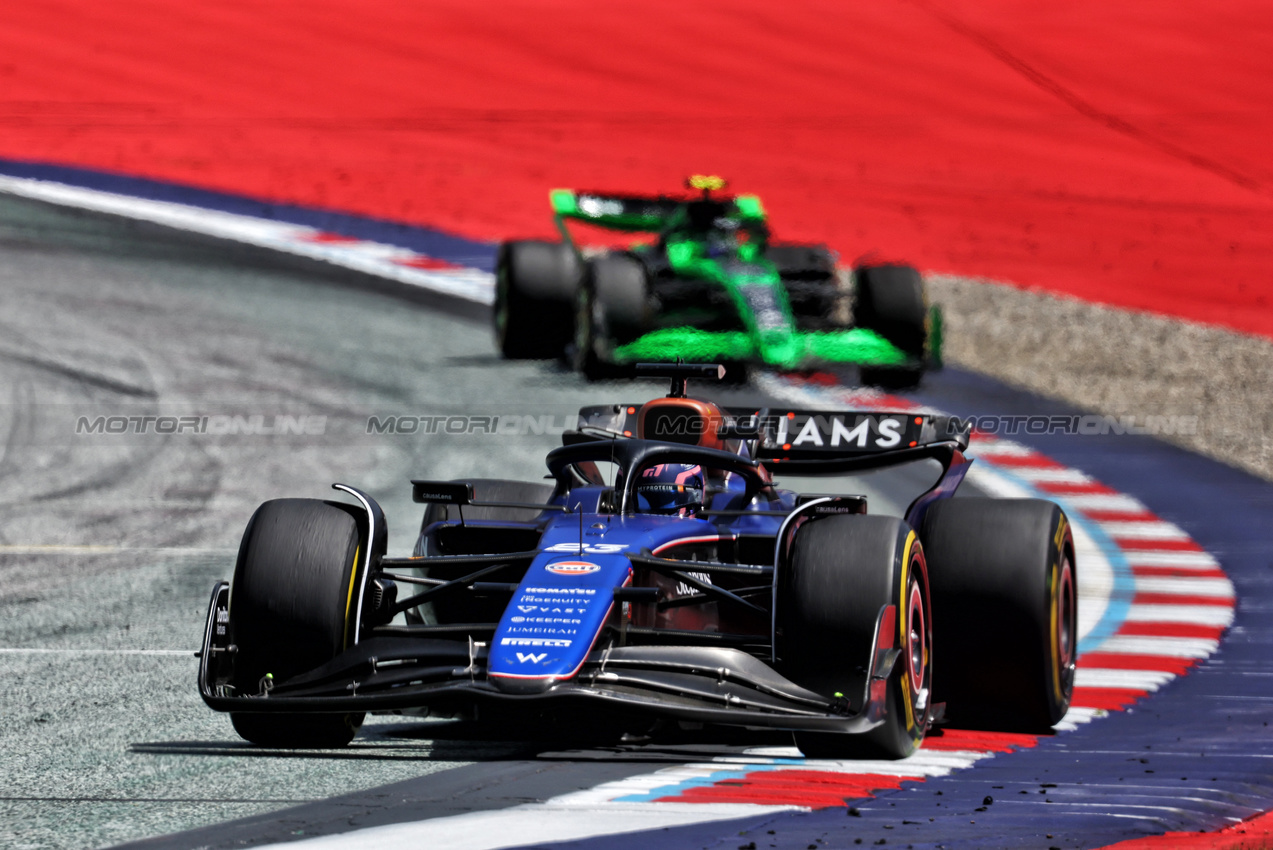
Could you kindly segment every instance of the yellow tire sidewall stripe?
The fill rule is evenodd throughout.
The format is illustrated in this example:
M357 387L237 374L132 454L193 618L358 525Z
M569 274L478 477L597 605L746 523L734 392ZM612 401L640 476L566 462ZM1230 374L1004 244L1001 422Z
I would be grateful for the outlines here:
M344 621L344 644L346 649L349 646L351 638L350 632L350 614L352 603L353 592L357 582L359 558L361 550L361 543L356 548L351 569L351 575L347 595L347 600Z
M909 654L907 643L909 628L907 620L909 613L909 600L907 591L909 584L909 569L912 547L916 540L915 532L911 530L907 534L902 557L898 609L899 633L901 648ZM910 673L904 677L902 692L907 731L914 734L915 728L912 703ZM906 663L910 663L908 656Z

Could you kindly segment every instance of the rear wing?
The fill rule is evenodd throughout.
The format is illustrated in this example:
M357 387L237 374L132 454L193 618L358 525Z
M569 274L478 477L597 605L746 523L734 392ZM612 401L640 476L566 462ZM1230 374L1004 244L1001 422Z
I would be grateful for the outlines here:
M943 415L870 411L826 411L773 408L723 408L721 422L707 422L692 416L666 416L652 419L658 433L642 435L648 439L694 444L705 429L713 429L721 438L745 441L750 457L765 464L812 474L840 472L853 469L889 465L926 457L936 457L947 463L969 446L971 422ZM578 423L579 431L605 432L617 437L636 437L639 405L602 405L581 408Z
M671 225L689 201L687 199L665 196L648 197L582 192L566 189L555 189L550 192L550 200L554 213L559 219L572 219L615 230L629 232L661 232ZM736 214L742 219L764 220L765 214L758 198L743 194L732 199Z
M949 416L928 414L855 411L770 410L765 414L753 457L767 464L780 464L814 473L823 469L828 472L875 465L872 460L905 460L967 449L971 430L970 423Z
M610 195L588 192L577 192L566 189L555 189L550 192L550 200L554 213L559 217L583 221L599 226L627 232L657 232L663 230L671 221L679 208L685 204L683 200L663 196L653 197Z

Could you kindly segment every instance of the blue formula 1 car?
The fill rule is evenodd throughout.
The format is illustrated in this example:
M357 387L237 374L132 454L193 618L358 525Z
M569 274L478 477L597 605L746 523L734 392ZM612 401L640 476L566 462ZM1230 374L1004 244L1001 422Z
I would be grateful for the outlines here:
M261 746L340 747L353 739L366 712L431 713L475 718L566 717L613 721L632 732L659 722L790 731L806 756L903 757L913 752L935 721L1002 730L1047 730L1067 711L1075 670L1077 586L1073 544L1065 514L1049 501L951 498L967 470L968 429L949 417L903 413L724 408L686 395L687 377L722 377L720 366L660 364L640 367L643 373L672 377L671 395L641 404L588 407L546 461L552 484L485 480L412 482L414 499L427 506L413 555L388 557L385 516L369 495L338 483L351 502L283 499L263 503L248 523L231 583L216 584L208 611L199 674L201 696L212 709L228 712L239 735ZM861 492L803 493L779 487L774 476L899 475L918 464L932 473L899 517L872 513Z

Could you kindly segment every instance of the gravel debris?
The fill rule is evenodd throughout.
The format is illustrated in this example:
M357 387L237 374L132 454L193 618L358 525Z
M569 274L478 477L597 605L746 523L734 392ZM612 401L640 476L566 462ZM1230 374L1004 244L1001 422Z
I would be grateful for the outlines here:
M982 373L1031 392L1072 403L1082 412L1116 416L1198 416L1194 434L1160 434L1160 438L1273 481L1273 340L1180 319L1100 305L987 280L934 274L926 276L930 298L944 308L944 356L948 363Z

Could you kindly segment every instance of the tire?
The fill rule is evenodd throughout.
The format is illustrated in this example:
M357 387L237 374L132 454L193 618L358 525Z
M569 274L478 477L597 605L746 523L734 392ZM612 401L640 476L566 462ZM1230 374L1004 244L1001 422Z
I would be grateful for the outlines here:
M241 695L258 693L267 674L276 684L330 661L352 642L353 617L349 608L358 571L362 541L352 509L319 500L282 499L265 502L253 515L243 537L231 587L229 626L231 641L239 648L234 657L234 686ZM262 747L328 748L348 745L362 723L363 714L267 714L231 713L232 724L242 737Z
M868 733L856 735L797 731L795 741L805 756L819 758L905 758L921 744L928 724L933 665L930 597L923 548L906 522L894 517L855 515L828 517L807 522L796 531L788 569L780 577L775 609L781 673L798 684L830 698L843 693L853 711L861 711L870 672L872 647L880 609L887 604L898 606L896 645L903 650L888 679L885 723Z
M560 357L574 334L574 304L582 270L578 259L570 246L560 243L527 240L502 243L496 265L496 298L493 313L496 342L503 356L509 359L550 359Z
M1067 518L1058 506L1045 500L961 498L939 502L927 511L921 534L929 560L934 603L943 658L934 689L936 700L946 701L946 718L954 726L1004 731L1046 733L1065 715L1073 688L1077 639L1077 576L1072 535Z
M927 335L926 326L927 312L923 280L913 267L899 265L857 267L853 275L855 299L854 317L856 326L874 330L909 356L922 363L925 359ZM905 389L918 385L923 373L923 365L903 367L864 367L861 371L861 382L891 389Z
M652 323L649 293L649 280L644 266L636 258L623 254L607 254L591 261L583 284L577 294L572 367L590 381L623 376L626 370L610 361L609 354L612 347L633 341L651 328Z

